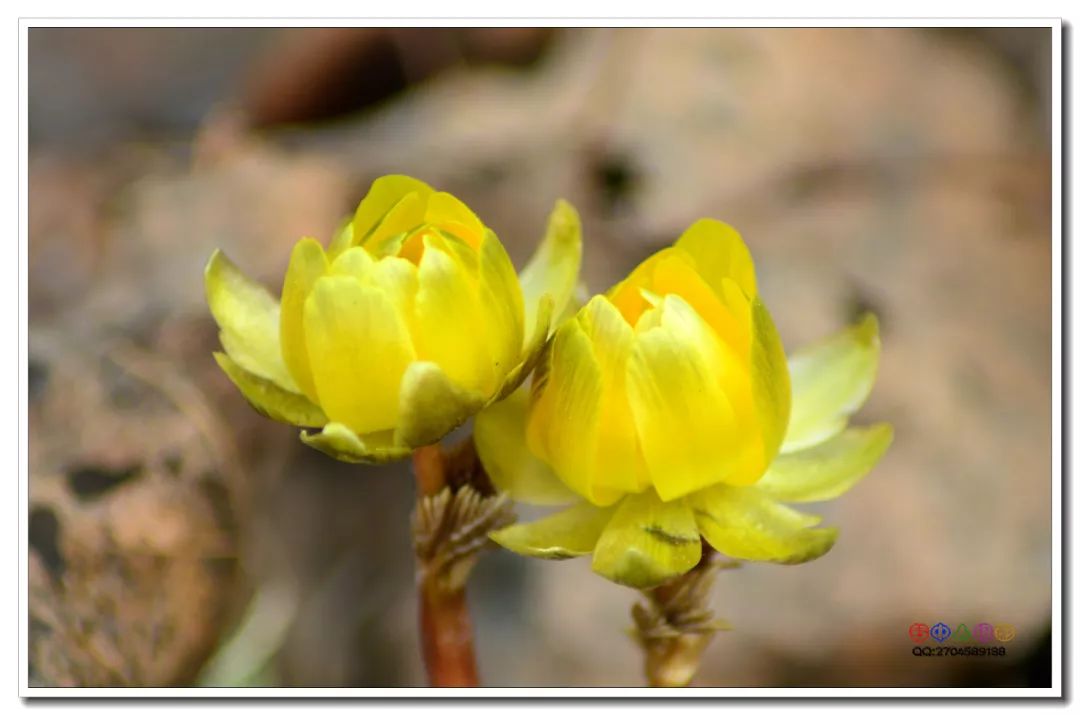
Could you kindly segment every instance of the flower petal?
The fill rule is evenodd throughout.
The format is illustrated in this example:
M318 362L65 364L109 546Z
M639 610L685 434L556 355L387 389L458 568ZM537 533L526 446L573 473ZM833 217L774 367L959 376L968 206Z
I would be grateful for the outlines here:
M580 504L533 522L514 525L492 532L489 537L505 548L523 555L549 559L565 559L581 556L592 552L602 531L614 512L612 507L602 508L585 503Z
M743 363L687 303L675 294L664 297L659 307L643 315L637 326L637 339L628 363L627 391L643 455L656 490L663 500L672 500L718 482L751 483L762 475L764 467L749 376Z
M331 420L344 423L359 435L391 429L397 424L399 411L399 387L406 368L416 357L405 322L383 290L364 284L354 276L325 276L317 281L305 304L304 324L311 365L322 408Z
M817 446L779 456L773 461L765 475L755 486L772 498L788 502L808 502L829 500L840 496L867 474L885 453L892 441L893 435L892 425L881 423L870 427L851 427Z
M577 499L576 495L560 481L551 468L529 450L525 435L529 398L529 391L523 388L515 391L503 400L490 405L476 415L473 432L477 453L486 472L498 490L508 492L515 501L539 505L559 505L571 503Z
M613 304L605 296L597 295L580 311L578 319L591 341L600 369L602 381L596 443L594 482L598 486L625 492L640 492L649 486L649 476L638 439L634 416L627 395L627 365L633 350L635 336L633 330Z
M318 398L310 362L304 327L304 304L316 281L328 272L329 266L327 257L319 243L311 238L304 238L293 248L282 291L280 323L282 356L301 391L310 399L317 402Z
M654 587L693 568L701 559L701 541L693 514L686 500L661 501L652 490L639 494L629 495L623 499L596 544L593 559L593 571L617 583L641 589Z
M287 391L273 382L248 371L243 368L225 353L215 352L214 357L220 367L239 389L247 400L257 411L274 420L307 427L321 427L328 421L319 406L307 399L304 395Z
M476 332L486 332L487 312L478 299L475 274L459 258L448 241L426 235L418 274L419 286L416 298L416 345L419 358L437 363L455 383L469 390L491 395L501 383L485 336L478 338Z
M674 245L692 256L698 271L717 293L721 292L722 278L732 278L749 297L756 296L756 283L754 267L750 252L739 233L732 227L725 223L712 219L702 219L696 222L683 233Z
M753 487L734 487L727 485L718 485L694 495L691 499L698 526L703 536L714 549L732 558L788 564L802 563L822 556L832 547L838 533L836 528L811 528L820 523L820 517L805 514L775 502Z
M506 376L496 395L491 398L489 404L501 400L518 388L540 363L543 359L545 346L549 344L547 338L549 327L552 321L553 301L550 296L546 295L541 298L536 318L536 324L531 333L530 342L525 346L520 361Z
M524 313L522 292L511 261L500 241L492 231L485 231L479 247L479 272L481 299L486 311L486 319L483 326L486 330L488 342L497 370L503 377L521 362L523 356L524 324Z
M596 462L596 444L603 378L590 341L577 320L564 325L555 335L545 364L539 368L533 383L533 406L529 416L527 434L529 448L551 466L565 484L592 503L602 506L613 503L622 494L618 491L600 487L594 481Z
M443 192L435 192L428 197L427 206L424 221L446 231L466 243L474 250L479 250L480 244L485 232L485 227L473 211L463 202L449 193Z
M414 192L406 195L394 205L376 226L361 241L356 241L357 245L361 245L373 255L378 257L399 254L419 263L419 249L413 254L404 243L410 232L422 226L426 204L426 199L422 194ZM417 249L423 248L418 235L415 241L409 244Z
M438 364L419 361L408 365L401 382L399 418L395 433L395 443L403 446L416 447L436 442L463 423L484 405L485 395L463 389L452 382Z
M352 246L354 237L352 217L343 222L335 232L326 251L327 260L331 263L340 255Z
M366 435L362 438L342 423L330 422L318 433L301 432L301 440L306 444L338 460L347 462L376 464L389 462L409 457L412 452L411 448L394 445L392 441L392 433L388 431Z
M867 314L859 323L817 343L795 352L788 361L792 390L791 414L781 452L787 453L818 444L843 430L850 415L860 408L870 393L877 371L880 349L878 322L873 315Z
M753 326L753 342L751 348L751 379L756 411L763 442L764 464L770 464L779 450L787 428L791 406L791 389L787 362L781 340L769 313L759 298L754 297L751 307Z
M553 315L560 315L573 295L580 268L582 251L580 219L577 212L569 202L559 199L549 217L546 232L540 245L520 274L520 283L524 297L526 330L531 331L535 325L541 297L546 294L553 296ZM532 332L527 332L526 341L530 340Z
M227 353L240 367L295 393L298 388L282 357L279 326L280 307L277 301L266 289L243 274L222 251L216 249L203 272L207 302L220 330L221 342Z
M352 221L355 241L358 245L364 242L372 231L395 205L409 194L415 193L424 199L435 190L420 180L405 175L388 175L376 179L356 210Z

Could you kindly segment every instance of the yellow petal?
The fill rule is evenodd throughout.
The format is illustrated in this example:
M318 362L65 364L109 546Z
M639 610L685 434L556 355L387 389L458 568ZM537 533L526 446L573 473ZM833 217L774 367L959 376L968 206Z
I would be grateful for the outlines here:
M530 451L527 445L525 433L530 391L522 387L505 399L489 406L476 415L473 432L477 453L493 484L501 491L508 492L515 501L539 505L560 505L575 502L576 496L558 478L548 465Z
M602 375L590 341L578 321L570 321L559 330L552 341L547 363L534 380L534 401L527 427L527 437L529 448L551 466L562 481L574 491L596 505L605 506L617 500L621 492L598 486L594 480L596 461L596 445L601 405Z
M354 239L352 218L350 217L336 230L326 251L327 260L332 263L343 252L352 247Z
M479 250L480 244L485 232L485 228L481 221L467 205L449 193L441 192L435 192L428 197L425 218L425 222L451 234L465 242L474 250Z
M533 522L513 525L491 533L490 538L506 548L522 555L551 559L565 559L581 556L592 552L603 529L610 519L614 509L597 507L587 503L583 503Z
M412 449L392 444L392 432L386 431L360 437L345 425L337 422L330 422L319 433L301 432L301 439L304 443L338 460L347 462L379 464L402 459L411 455Z
M787 502L806 502L830 500L843 494L868 473L884 454L892 442L893 432L891 425L881 423L873 426L849 428L828 440L811 448L779 456L773 461L765 475L755 486L770 497Z
M375 256L385 256L399 253L415 262L419 261L419 256L405 255L407 252L403 250L403 242L409 233L422 226L427 199L419 193L410 193L403 197L367 235L362 241L355 241Z
M536 324L531 333L530 341L525 347L520 361L506 376L496 395L491 398L490 402L495 402L504 398L518 388L524 381L541 363L543 359L545 346L549 344L547 338L549 327L552 321L553 302L550 296L542 296L536 318Z
M628 363L627 391L642 450L654 486L663 500L671 500L715 483L749 483L760 477L764 470L749 377L743 364L684 300L675 295L667 295L659 308L639 319L637 339Z
M281 335L281 349L284 360L301 391L312 401L319 402L311 368L304 327L304 304L316 281L327 273L328 261L321 245L312 238L303 238L293 249L283 285L280 323Z
M593 559L593 570L611 581L639 589L654 587L693 568L701 559L701 542L693 513L685 500L661 501L652 490L643 493L630 495L623 499L596 544Z
M708 543L719 552L733 558L789 564L802 563L822 556L832 547L837 535L836 528L811 528L820 523L820 518L802 513L773 501L754 487L734 487L726 485L718 485L691 496L698 527Z
M818 444L843 430L850 415L860 408L870 393L877 371L880 349L877 319L869 313L857 324L837 334L795 352L789 361L792 396L791 415L781 451L787 453Z
M524 334L524 313L522 292L509 257L501 243L492 231L486 231L481 241L479 254L480 298L486 314L483 326L495 365L497 375L502 379L521 362Z
M756 413L762 436L763 464L768 465L778 453L787 428L791 406L791 389L787 363L780 337L766 308L759 298L754 297L751 307L753 322L753 343L751 351L751 375Z
M692 258L683 251L675 249L669 252L656 261L648 288L654 294L662 296L674 293L686 301L714 330L719 338L731 346L735 353L748 362L751 342L751 327L748 315L741 315L737 306L734 311L725 300L723 286L725 281L738 291L736 284L729 278L724 278L719 289L707 283L695 267ZM744 297L741 304L747 305Z
M436 442L463 423L484 405L485 395L463 389L452 382L438 365L433 362L412 362L405 371L401 384L399 418L395 434L395 442L403 446L418 447Z
M439 364L452 381L466 389L489 395L494 393L501 379L497 372L486 338L486 312L478 300L476 278L457 258L446 242L425 236L425 247L418 274L419 286L416 301L416 345L419 358Z
M220 367L240 390L249 403L258 411L271 419L304 427L322 427L327 421L321 409L301 394L289 392L272 382L247 371L224 353L215 352L214 357Z
M607 296L624 317L630 325L636 326L643 314L654 306L656 301L648 296L656 294L650 290L653 283L653 275L658 264L665 260L676 252L673 247L668 247L654 254L638 265L627 278L617 284L608 291Z
M674 245L692 256L699 273L717 292L721 291L722 279L726 277L734 280L747 296L756 296L756 282L753 262L749 251L738 232L728 224L712 219L701 219L686 230Z
M360 203L353 217L353 228L355 240L358 245L364 242L372 231L393 207L409 194L417 194L422 199L433 193L433 189L425 183L414 178L402 175L388 175L379 178L374 181L368 193Z
M602 378L593 482L598 486L625 492L640 492L649 486L649 477L638 440L636 426L627 395L627 364L633 350L634 331L606 297L600 295L592 298L582 310L578 318L586 334L590 338Z
M359 435L391 429L397 424L399 409L399 388L404 371L416 357L405 323L383 290L365 285L352 276L325 276L317 281L305 305L305 330L313 373L322 408L331 420L343 423Z
M242 368L258 376L272 381L286 390L296 392L298 388L282 357L279 327L280 308L273 296L264 288L244 275L219 249L212 254L205 269L204 279L207 302L220 330L221 342L229 356Z
M364 282L368 279L368 275L377 261L369 252L362 247L351 247L342 252L329 267L330 271L333 275L352 276Z
M526 329L530 330L536 323L536 315L541 297L546 294L553 297L553 314L557 316L561 314L573 295L580 268L582 247L580 218L572 205L564 200L558 200L549 218L545 235L540 245L520 274L521 288L524 296Z

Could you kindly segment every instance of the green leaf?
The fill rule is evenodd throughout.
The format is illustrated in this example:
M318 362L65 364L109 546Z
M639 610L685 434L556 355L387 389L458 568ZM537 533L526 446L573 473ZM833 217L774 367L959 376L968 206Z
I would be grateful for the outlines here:
M478 455L488 475L498 490L508 492L515 501L539 505L561 505L571 503L577 499L576 495L560 481L552 469L529 450L526 440L526 421L529 397L528 390L523 388L512 393L509 397L486 408L477 415L474 422L473 435Z
M350 430L346 425L336 422L330 422L318 433L301 432L301 439L304 443L338 460L353 463L383 463L397 460L410 456L412 449L394 445L392 432L388 431L367 435L362 438Z
M220 330L221 343L229 355L244 370L271 381L290 392L300 391L288 370L282 356L279 331L280 311L278 301L263 287L243 274L223 252L215 249L203 273L207 302Z
M550 295L553 301L552 314L559 317L573 296L581 264L582 245L580 219L575 209L569 202L559 199L549 217L546 232L541 244L519 275L525 306L526 343L533 340L532 329L540 324L537 318L542 296Z
M844 429L850 415L860 408L869 395L877 372L880 350L878 323L874 315L868 314L858 323L835 335L795 352L789 360L792 395L791 415L781 452L788 453L821 443Z
M585 501L574 506L533 522L516 524L491 533L490 538L506 548L522 555L548 559L566 559L585 555L593 551L602 531L614 512L614 507L596 507Z
M239 389L251 405L258 411L271 419L304 427L321 427L327 422L327 418L319 406L313 403L301 394L287 391L276 384L244 369L225 353L215 352L214 357L220 367Z
M753 487L733 487L726 485L717 485L692 496L694 513L702 535L716 551L733 558L787 564L803 563L822 556L832 547L838 533L835 528L811 528L820 523L820 517L805 514L775 502Z
M640 589L651 588L688 571L699 562L701 555L701 541L693 514L685 498L663 503L653 490L626 496L618 505L615 513L597 542L593 558L593 571L617 583Z
M893 432L891 425L882 423L869 427L852 427L816 446L776 457L763 478L754 486L771 497L785 502L810 502L834 499L847 491L873 468L892 442Z
M402 377L399 396L400 404L398 425L395 430L395 443L408 447L418 447L436 442L464 422L481 408L484 402L483 396L458 386L448 377L440 366L432 362L418 361L410 364Z

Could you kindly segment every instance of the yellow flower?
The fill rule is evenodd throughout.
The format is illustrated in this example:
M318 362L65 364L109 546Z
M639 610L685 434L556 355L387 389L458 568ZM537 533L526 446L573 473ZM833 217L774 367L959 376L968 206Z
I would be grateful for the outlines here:
M300 435L306 443L345 461L379 462L407 456L413 447L433 443L485 406L507 396L527 377L548 337L551 317L564 309L574 291L580 262L580 225L576 212L566 202L557 202L542 244L519 278L498 238L460 200L407 176L386 176L375 181L353 216L338 232L326 250L316 239L304 238L294 247L279 303L266 290L243 275L220 250L212 256L204 273L208 303L219 327L224 353L214 354L219 364L255 408L274 419L322 431Z
M523 389L477 416L475 436L480 459L496 484L519 500L540 504L579 503L539 521L511 526L492 535L497 542L521 554L563 559L593 553L593 570L614 581L639 588L652 587L692 568L701 558L701 537L719 552L738 559L799 563L824 555L837 537L835 528L815 528L821 520L778 503L817 501L838 497L871 469L891 443L891 426L847 427L848 417L865 402L876 374L879 350L877 323L872 317L787 359L773 323L758 295L751 255L736 230L715 220L701 220L689 228L674 245L650 257L607 294L597 296L558 329L534 377L531 393Z

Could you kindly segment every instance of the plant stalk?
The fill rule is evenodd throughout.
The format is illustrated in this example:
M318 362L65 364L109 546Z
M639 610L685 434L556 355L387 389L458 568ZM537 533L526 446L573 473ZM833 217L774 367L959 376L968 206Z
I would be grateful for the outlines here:
M423 657L429 685L436 687L475 687L479 685L472 630L466 599L464 580L459 584L453 579L446 579L437 566L418 555L417 571L419 610L419 624ZM446 458L438 444L415 449L413 459L418 495L418 509L425 497L435 497L448 487Z

